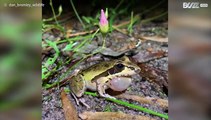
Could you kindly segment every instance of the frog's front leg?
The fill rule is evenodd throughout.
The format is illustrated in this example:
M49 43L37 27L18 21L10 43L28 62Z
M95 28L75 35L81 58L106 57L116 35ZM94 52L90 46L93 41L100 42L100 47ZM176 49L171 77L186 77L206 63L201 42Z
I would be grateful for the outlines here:
M107 98L117 99L114 97L110 96L110 95L105 93L105 91L108 87L107 83L109 80L110 79L106 77L103 77L99 78L96 82L97 86L97 90L100 96Z

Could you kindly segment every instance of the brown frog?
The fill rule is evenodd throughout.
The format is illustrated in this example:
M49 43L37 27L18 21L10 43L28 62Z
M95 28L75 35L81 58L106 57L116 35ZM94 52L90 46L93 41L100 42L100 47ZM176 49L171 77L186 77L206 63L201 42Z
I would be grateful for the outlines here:
M113 98L115 98L105 93L105 90L109 88L110 88L115 91L123 91L128 88L132 81L132 79L130 76L135 74L140 71L140 68L135 64L130 61L128 57L123 57L123 58L116 60L108 61L104 61L100 63L94 65L84 70L78 72L70 81L70 86L71 90L77 97L81 97L87 89L94 91L98 91L99 95L103 97Z

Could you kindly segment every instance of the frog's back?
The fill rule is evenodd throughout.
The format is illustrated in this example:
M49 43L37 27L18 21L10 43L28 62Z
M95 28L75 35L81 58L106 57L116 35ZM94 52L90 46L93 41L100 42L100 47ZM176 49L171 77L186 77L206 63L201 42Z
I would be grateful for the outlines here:
M85 79L86 80L90 81L97 76L98 76L102 74L108 70L108 69L112 68L115 62L116 61L105 61L103 62L102 62L98 64L96 64L90 67L89 68L82 71L83 75Z

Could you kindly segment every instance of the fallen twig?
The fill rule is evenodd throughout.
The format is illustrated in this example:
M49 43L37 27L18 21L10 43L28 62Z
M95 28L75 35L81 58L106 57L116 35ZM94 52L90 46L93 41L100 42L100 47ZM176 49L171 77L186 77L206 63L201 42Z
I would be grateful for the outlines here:
M66 38L73 37L77 36L84 35L92 33L93 33L97 30L91 30L89 31L79 32L75 33L71 33L67 32L66 34Z

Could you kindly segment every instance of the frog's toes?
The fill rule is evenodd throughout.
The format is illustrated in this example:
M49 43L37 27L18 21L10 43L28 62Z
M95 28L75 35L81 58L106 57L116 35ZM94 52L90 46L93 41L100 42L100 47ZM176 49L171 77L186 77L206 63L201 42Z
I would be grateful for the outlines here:
M75 94L71 92L72 95L75 100L77 105L79 105L79 100L75 95Z
M85 99L83 98L79 98L79 101L88 109L91 107L89 105L85 103Z

